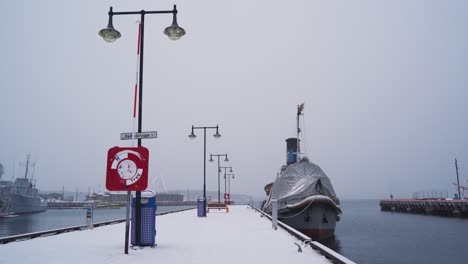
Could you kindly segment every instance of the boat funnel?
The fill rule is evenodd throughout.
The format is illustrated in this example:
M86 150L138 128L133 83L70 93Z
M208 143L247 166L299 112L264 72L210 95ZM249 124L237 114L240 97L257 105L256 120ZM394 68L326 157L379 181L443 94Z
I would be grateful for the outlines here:
M298 146L298 144L300 140L296 138L288 138L287 140L286 138L287 148L286 160L287 165L297 162L297 155L299 151Z

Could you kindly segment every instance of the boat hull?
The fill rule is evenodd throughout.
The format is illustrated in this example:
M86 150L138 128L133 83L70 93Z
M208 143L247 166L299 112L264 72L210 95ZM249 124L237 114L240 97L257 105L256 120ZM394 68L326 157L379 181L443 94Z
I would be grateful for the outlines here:
M0 197L0 216L15 214L23 214L41 212L47 210L47 204L41 201L40 197L32 197L13 193L9 192L7 193L3 193Z
M11 206L10 208L10 212L15 214L19 214L34 213L39 212L46 211L47 207L47 205L41 202L41 199L37 197L31 197L18 194L11 194L10 199Z
M339 213L337 210L326 205L315 203L306 208L293 210L289 209L278 212L278 220L288 225L311 238L314 240L321 240L330 238L334 236L336 222L339 221Z

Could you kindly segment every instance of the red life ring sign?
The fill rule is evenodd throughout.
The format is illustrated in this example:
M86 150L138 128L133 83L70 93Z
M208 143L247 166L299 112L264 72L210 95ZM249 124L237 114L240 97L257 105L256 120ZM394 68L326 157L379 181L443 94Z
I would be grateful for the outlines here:
M148 183L148 166L149 152L147 148L143 147L112 147L108 152L106 180L106 188L110 191L142 191L147 189Z

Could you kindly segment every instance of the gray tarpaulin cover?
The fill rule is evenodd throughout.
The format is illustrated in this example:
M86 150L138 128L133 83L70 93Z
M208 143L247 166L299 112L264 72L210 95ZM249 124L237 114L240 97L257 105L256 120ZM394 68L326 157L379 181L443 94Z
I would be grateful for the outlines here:
M264 207L265 212L271 211L271 198L275 198L278 199L278 210L284 209L286 204L292 204L300 202L310 196L315 195L323 195L329 197L339 206L339 200L336 196L335 192L329 178L326 175L319 166L309 161L308 157L303 157L300 161L289 165L274 182L270 196Z

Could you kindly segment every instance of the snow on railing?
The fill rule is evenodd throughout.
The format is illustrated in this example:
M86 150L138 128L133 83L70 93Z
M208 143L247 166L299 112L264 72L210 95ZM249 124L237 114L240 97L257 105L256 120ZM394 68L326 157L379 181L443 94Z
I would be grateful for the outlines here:
M313 249L317 251L322 255L329 259L334 263L339 264L354 264L356 263L339 254L331 249L316 241L314 241L309 237L300 232L286 224L280 221L277 221L278 225L302 241L305 245L309 245ZM257 208L252 207L257 211L270 220L272 220L271 216Z

